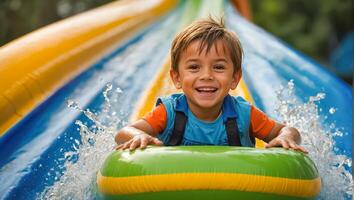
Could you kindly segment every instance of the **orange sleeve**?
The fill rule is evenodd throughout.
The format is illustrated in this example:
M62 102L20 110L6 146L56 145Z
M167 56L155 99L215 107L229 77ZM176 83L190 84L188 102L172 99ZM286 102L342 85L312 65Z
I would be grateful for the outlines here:
M167 120L167 113L165 108L163 104L160 104L156 107L144 117L143 118L146 122L150 124L153 129L154 129L155 133L160 133L166 128Z
M260 139L263 139L270 133L273 128L275 124L275 121L271 119L264 113L258 109L253 106L251 106L251 120L250 131L253 136Z

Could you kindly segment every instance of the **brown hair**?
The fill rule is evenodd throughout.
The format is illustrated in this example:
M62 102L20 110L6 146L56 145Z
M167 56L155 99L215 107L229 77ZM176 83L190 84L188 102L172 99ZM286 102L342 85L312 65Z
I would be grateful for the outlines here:
M178 67L179 61L181 54L193 41L198 40L202 40L199 49L200 54L206 46L207 47L206 52L207 54L211 48L217 40L222 40L224 44L228 49L231 55L230 56L234 66L234 73L239 72L241 69L242 57L243 51L239 40L235 33L225 28L224 21L222 17L219 22L210 17L208 19L204 19L198 20L192 23L176 36L172 43L171 52L171 68L176 71L178 71Z

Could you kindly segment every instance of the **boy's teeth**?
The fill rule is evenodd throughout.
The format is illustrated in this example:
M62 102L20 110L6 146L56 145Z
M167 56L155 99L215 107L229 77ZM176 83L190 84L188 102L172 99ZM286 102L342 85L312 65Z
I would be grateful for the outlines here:
M201 92L212 92L216 91L216 88L198 88L197 90Z

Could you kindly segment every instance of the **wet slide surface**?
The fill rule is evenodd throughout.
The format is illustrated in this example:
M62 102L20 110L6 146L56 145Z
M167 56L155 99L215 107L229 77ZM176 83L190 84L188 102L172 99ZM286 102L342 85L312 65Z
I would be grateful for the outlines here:
M64 166L65 160L78 161L77 155L70 155L66 152L77 151L84 130L78 130L77 120L89 127L100 125L91 122L97 120L104 123L104 127L118 128L127 123L133 111L156 74L166 63L171 41L178 29L184 14L181 4L178 8L158 20L151 26L146 28L119 45L116 49L56 92L9 131L0 140L0 199L36 199L44 191L46 187L54 184L66 170ZM321 172L328 170L336 176L341 173L330 168L331 164L337 165L341 160L332 153L332 146L320 146L324 141L335 142L336 154L342 154L352 159L352 96L350 87L326 71L319 65L289 47L281 41L245 20L236 13L230 5L226 3L225 17L227 26L233 30L239 35L244 48L243 77L256 105L272 117L283 119L295 114L295 119L287 118L285 121L309 131L305 133L318 139L318 144L309 144L315 140L306 136L305 142L313 153L309 157L320 159L315 163L326 166ZM281 100L277 92L281 86L293 92L289 100L298 100L300 106L305 107L311 96L319 96L320 101L313 101L323 112L308 116L301 115L316 111L309 102L309 108L294 110L293 114L285 111L274 113ZM335 121L335 128L340 128L343 136L329 137L321 126ZM343 181L343 176L338 179L327 179L336 183L329 192L337 191L349 184L347 180ZM88 108L96 115L90 115L95 120L89 120L83 113L76 110L78 106L84 110ZM285 102L284 106L285 110L290 110L296 106L290 102ZM317 117L323 117L324 124L316 125L317 119L311 120ZM113 141L114 130L105 130L110 134L108 140ZM83 177L81 183L89 182L93 177ZM106 147L106 152L113 148L114 143L110 142ZM327 114L331 108L335 109L334 114ZM114 120L107 119L107 116L115 116ZM93 162L98 159L92 155ZM110 98L107 97L107 92L111 93ZM327 97L322 98L321 92ZM308 125L305 121L313 122ZM347 171L352 168L347 166ZM67 105L68 100L71 108ZM85 113L90 116L89 112Z

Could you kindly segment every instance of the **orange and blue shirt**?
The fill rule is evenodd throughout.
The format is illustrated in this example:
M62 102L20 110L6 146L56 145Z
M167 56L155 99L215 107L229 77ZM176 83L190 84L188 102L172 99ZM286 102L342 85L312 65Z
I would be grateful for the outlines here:
M175 112L177 110L183 111L188 118L185 134L181 145L228 145L227 136L224 123L228 117L236 117L241 139L242 146L254 146L249 141L249 134L259 139L263 139L271 132L276 122L267 117L262 111L251 105L241 97L226 96L223 103L221 114L217 119L211 122L207 122L200 120L189 110L185 96L182 94L174 94L168 97L159 98L157 105L152 112L149 113L143 118L149 123L156 133L159 133L158 138L162 140L166 144L172 134Z

